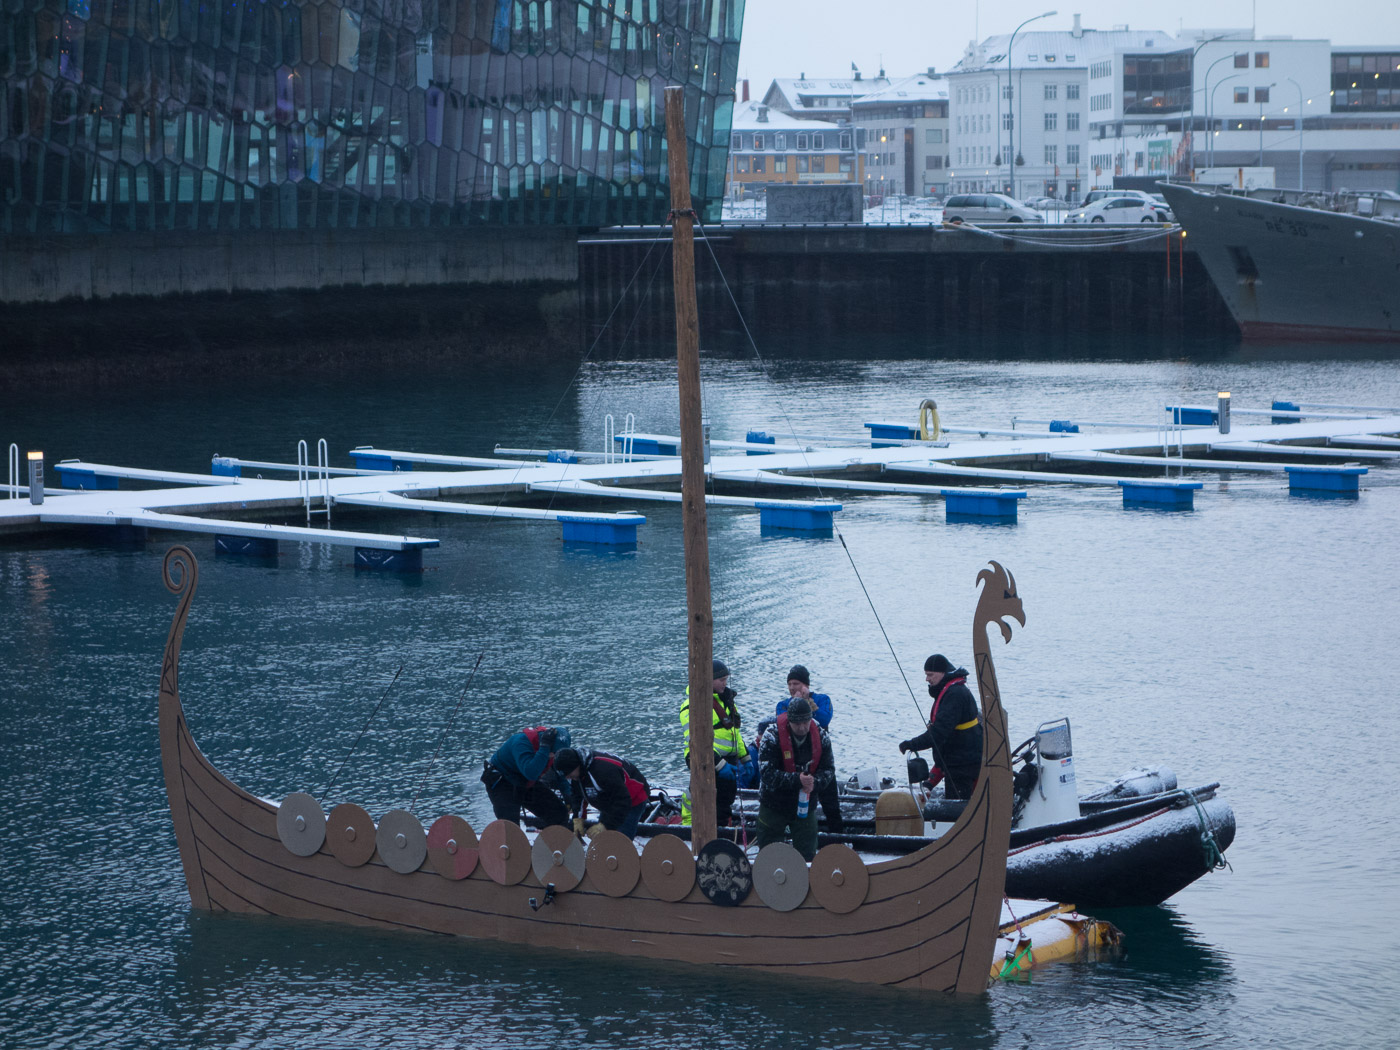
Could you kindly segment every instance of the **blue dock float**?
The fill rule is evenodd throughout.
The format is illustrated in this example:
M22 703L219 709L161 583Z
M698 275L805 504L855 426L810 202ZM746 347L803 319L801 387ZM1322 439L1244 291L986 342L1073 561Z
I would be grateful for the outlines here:
M356 570L366 570L405 573L419 573L423 571L421 546L403 549L391 549L360 547L354 547L354 566Z
M1274 400L1271 405L1271 410L1292 413L1301 413L1300 405L1288 401ZM1301 418L1297 415L1290 415L1286 416L1271 416L1271 424L1278 424L1301 423Z
M215 534L215 553L259 559L275 559L279 552L278 540L274 538L221 534Z
M756 444L761 444L776 445L776 436L768 434L764 431L749 430L746 434L746 442ZM770 454L760 450L748 449L745 454L751 456Z
M1359 476L1368 472L1367 467L1323 467L1306 465L1302 466L1289 465L1285 467L1289 477L1289 494L1318 498L1359 498Z
M1140 508L1170 510L1192 510L1194 506L1194 491L1203 488L1203 482L1176 481L1170 482L1144 480L1119 480L1118 484L1122 488L1124 508Z
M678 445L670 444L648 437L634 436L631 441L631 450L633 454L644 455L673 456L678 455ZM615 436L615 441L620 444L625 440L626 435Z
M636 546L638 525L645 522L645 516L611 515L592 516L571 513L559 515L563 542L575 544L590 544L612 546Z
M807 506L794 506L791 502L775 503L756 501L754 505L760 510L760 531L779 530L831 534L834 528L834 513L841 509L841 505L836 503Z
M1168 410L1172 413L1172 422L1179 425L1190 426L1214 426L1217 422L1217 414L1215 410L1207 408L1183 406L1168 406Z
M1024 491L990 490L985 492L960 490L944 490L945 520L953 523L990 522L1011 524L1017 522L1019 501L1028 494Z
M377 451L362 450L358 448L351 450L350 454L357 467L361 469L378 470L388 472L408 472L414 469L412 461L397 459Z
M53 468L58 471L62 487L87 491L108 490L116 490L120 486L118 477L91 470L64 466L62 462Z
M919 437L918 429L906 425L875 422L868 422L863 425L871 431L871 448L891 447L901 445L905 442Z

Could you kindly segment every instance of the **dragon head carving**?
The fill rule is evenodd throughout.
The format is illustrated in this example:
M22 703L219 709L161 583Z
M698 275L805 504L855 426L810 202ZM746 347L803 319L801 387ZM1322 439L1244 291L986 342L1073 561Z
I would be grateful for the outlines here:
M982 626L995 621L999 627L1005 642L1011 642L1012 630L1007 618L1016 620L1021 626L1025 626L1025 616L1021 601L1017 593L1014 577L998 562L991 560L989 568L980 571L977 577L978 584L984 584L976 609L976 622Z

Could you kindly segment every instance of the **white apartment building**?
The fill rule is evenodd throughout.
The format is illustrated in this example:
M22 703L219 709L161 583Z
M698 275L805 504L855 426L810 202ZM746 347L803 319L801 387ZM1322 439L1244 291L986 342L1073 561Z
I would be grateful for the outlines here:
M947 79L930 72L899 79L854 100L851 105L852 121L864 158L863 173L866 192L873 195L945 195L948 191L949 89Z
M1271 166L1279 186L1324 189L1400 189L1400 45L1336 46L1327 41L1273 37L1258 39L1242 29L1183 30L1179 35L1117 27L1107 32L1081 28L1077 15L1069 31L1020 31L998 36L970 45L961 63L949 72L950 187L954 191L1002 191L1019 198L1044 195L1078 200L1088 188L1113 185L1115 178L1184 175L1206 167Z
M876 78L866 81L854 66L850 76L837 78L807 78L803 72L797 79L783 78L773 80L761 102L772 110L799 119L819 120L837 123L850 121L852 101L862 96L890 85L882 68Z
M1165 32L1117 27L1109 32L1082 28L1077 14L1072 29L1059 31L1020 31L970 44L961 62L948 72L951 170L949 180L951 192L1002 191L1019 199L1042 196L1079 200L1092 175L1088 153L1090 100L1089 66L1121 51L1167 51L1176 48L1176 39Z

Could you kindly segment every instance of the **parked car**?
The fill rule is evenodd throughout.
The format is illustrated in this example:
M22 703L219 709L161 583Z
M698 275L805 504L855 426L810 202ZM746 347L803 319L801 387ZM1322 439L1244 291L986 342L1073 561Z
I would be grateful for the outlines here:
M1129 189L1096 189L1088 192L1081 207L1085 207L1110 197L1129 197L1139 199L1152 204L1156 207L1158 214L1158 220L1164 222L1173 222L1175 217L1161 195L1150 194L1145 191Z
M1153 223L1161 221L1154 203L1130 196L1111 196L1101 198L1087 206L1071 211L1065 218L1065 223Z
M1044 217L1038 212L1021 204L1009 197L1001 194L989 193L985 194L955 194L948 197L944 205L943 217L945 222L994 222L1008 223L1045 222Z

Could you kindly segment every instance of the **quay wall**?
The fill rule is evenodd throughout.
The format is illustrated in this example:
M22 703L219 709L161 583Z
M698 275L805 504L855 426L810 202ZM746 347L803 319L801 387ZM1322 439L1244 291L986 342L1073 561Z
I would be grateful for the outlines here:
M1237 330L1221 297L1180 231L1146 240L1155 231L1132 228L1033 227L1006 235L928 226L727 226L706 228L710 243L696 242L696 274L702 334L730 341L743 335L735 303L761 348L800 352L803 344L848 338L856 354L873 340L900 339L909 347L948 352L960 349L1101 350L1138 339L1155 344L1236 337ZM647 280L666 230L625 230L583 238L580 249L580 307L587 332L614 348L623 337L644 345L674 340L669 280ZM615 321L605 331L602 324L621 300L617 315L632 319L630 334Z

